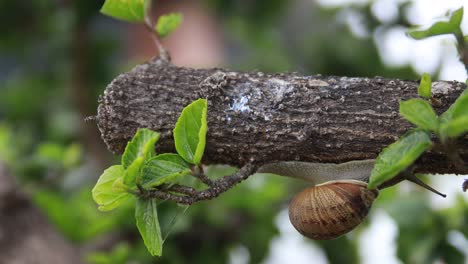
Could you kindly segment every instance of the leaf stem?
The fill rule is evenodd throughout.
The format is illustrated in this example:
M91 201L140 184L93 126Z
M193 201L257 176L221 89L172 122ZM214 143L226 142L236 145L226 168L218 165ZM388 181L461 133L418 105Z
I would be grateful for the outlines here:
M147 192L146 189L145 190L141 184L136 184L137 187L139 191L139 194L143 195L141 196L146 196Z
M191 196L196 195L197 192L199 192L195 189L191 187L177 184L174 184L170 185L164 185L162 189L166 191L174 192Z
M221 194L230 189L239 183L246 179L251 175L255 173L257 167L252 164L247 164L239 170L233 174L213 181L213 185L203 191L198 191L192 188L187 186L173 185L169 189L165 190L157 189L151 190L147 190L146 194L141 193L140 195L146 198L154 198L162 200L168 200L173 201L180 204L185 204L190 205L196 202L204 200L209 200L217 197ZM184 195L178 195L170 193L172 191L184 193Z
M192 175L199 180L205 184L209 186L213 186L213 180L210 179L204 172L203 166L201 165L197 165L199 166L194 167L193 173Z
M152 4L153 0L149 0L145 2L144 24L144 25L150 34L152 38L154 43L158 50L160 58L166 61L170 61L170 56L169 54L163 46L160 40L160 37L158 32L154 29L155 24L152 18Z

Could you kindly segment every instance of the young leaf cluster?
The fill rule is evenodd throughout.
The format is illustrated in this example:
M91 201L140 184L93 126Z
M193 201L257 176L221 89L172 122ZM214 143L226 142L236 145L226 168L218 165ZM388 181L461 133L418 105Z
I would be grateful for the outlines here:
M166 15L162 15L158 20L155 27L161 38L162 37L163 38L167 36L176 29L178 28L182 21L182 15L179 13L171 13Z
M456 42L460 60L464 65L466 70L468 71L468 36L464 36L461 27L461 23L463 19L464 9L462 7L449 14L446 21L440 21L435 23L428 28L424 30L416 29L412 29L407 32L408 36L409 36L417 40L425 39L426 38L441 35L451 35L455 37Z
M440 116L437 116L430 102L433 99L431 91L432 85L431 79L429 74L423 74L418 89L418 94L422 97L400 102L400 113L404 118L417 127L417 129L411 131L394 143L390 145L381 152L377 158L369 181L369 188L375 188L396 176L415 162L418 157L431 148L434 144L431 139L431 134L437 135L443 145L447 146L447 142L452 141L466 133L468 130L468 95L467 91L463 92L460 96L448 110ZM447 34L455 36L458 43L458 47L461 59L465 64L468 63L465 57L468 36L464 36L460 26L463 18L464 9L462 7L449 14L447 21L440 21L435 23L428 28L423 30L417 29L408 30L408 35L415 39L423 39L434 36ZM455 152L455 157L459 154Z
M400 115L418 128L409 132L397 141L385 148L379 155L376 160L369 182L369 188L375 188L396 176L411 165L425 152L431 148L434 144L431 139L431 134L436 135L444 145L448 140L453 140L468 132L468 90L465 90L449 108L449 109L438 117L431 104L424 99L418 98L400 102ZM419 95L428 99L431 99L431 81L429 75L423 75L418 90Z
M100 11L101 13L114 18L125 21L135 23L145 23L145 19L150 15L145 12L147 12L148 6L152 0L105 0L105 1ZM178 13L171 13L166 15L162 15L158 20L155 25L151 25L156 31L156 32L160 38L164 38L178 28L182 21L182 14Z
M463 7L452 12L448 18L448 21L440 21L435 23L425 30L413 29L408 32L408 35L413 38L418 40L423 39L434 36L448 34L454 34L458 39L462 32L460 27L464 12Z
M145 197L145 193L164 184L175 184L181 176L192 174L193 166L199 166L205 149L207 126L207 100L199 99L184 108L175 126L174 133L175 146L177 153L165 153L159 154L155 152L155 146L161 134L145 128L139 129L126 147L121 159L121 164L112 166L104 171L92 191L93 198L101 211L108 211L117 207L124 201L133 196L137 198L135 215L137 226L150 253L159 257L162 253L162 246L163 242L157 214L157 200Z

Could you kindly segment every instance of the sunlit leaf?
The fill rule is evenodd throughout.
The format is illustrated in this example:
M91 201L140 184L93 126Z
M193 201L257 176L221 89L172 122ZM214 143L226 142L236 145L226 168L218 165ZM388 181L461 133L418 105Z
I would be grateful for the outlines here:
M420 128L433 131L438 131L439 121L435 112L430 104L426 100L420 99L411 99L409 100L400 102L400 114L406 119Z
M142 183L145 188L157 186L169 181L176 179L176 178L187 174L191 172L189 166L179 155L170 153L165 153L152 158L146 162L142 170Z
M464 8L462 7L453 12L450 18L449 23L453 24L451 25L455 25L459 27L460 27L461 23L463 19L464 12Z
M124 183L124 177L120 176L122 177L118 177L114 182L112 186L112 191L116 193L123 193L128 191L129 189L129 187L125 184Z
M451 119L455 119L464 116L468 116L468 90L465 90L449 108L446 112L443 113L440 117L442 123L445 123L451 120Z
M368 188L372 189L389 180L401 172L413 163L427 150L432 146L431 138L426 132L418 130L409 133L384 149L377 158L370 178Z
M467 120L468 116L468 90L465 90L449 108L449 109L440 116L440 127L439 134L443 140L449 138L455 138L465 133L468 125L465 121Z
M428 98L428 99L432 97L432 91L431 93L432 83L430 74L426 73L423 73L421 77L421 80L418 89L418 93L421 97Z
M463 16L463 7L453 12L449 20L447 21L440 21L435 23L426 30L412 30L408 31L408 35L415 39L422 39L433 36L447 34L460 34L460 26Z
M121 162L126 170L138 157L150 158L149 157L154 155L154 146L160 136L160 134L145 128L140 128L135 135L132 140L128 143L122 156Z
M156 256L162 256L162 247L163 243L160 226L157 213L156 203L156 199L149 199L147 200L139 199L136 204L136 208L135 213L136 223L139 231L147 248L151 255Z
M145 0L105 0L104 4L100 11L101 13L115 18L120 20L124 20L130 22L144 22L145 4Z
M171 13L169 14L160 16L155 27L160 37L162 37L162 38L167 36L171 33L178 28L182 21L182 14L180 13Z
M145 160L144 157L138 157L138 158L134 160L130 166L127 169L124 174L123 181L124 184L131 187L136 185L136 180L140 175L141 168Z
M462 117L455 118L441 125L440 132L444 136L452 138L456 138L468 132L468 116L460 116Z
M131 196L127 193L115 192L113 188L113 185L115 181L124 174L124 168L120 165L114 165L105 170L94 187L92 191L92 195L95 202L99 205L98 209L102 211L109 211L115 208L128 198Z
M199 164L203 155L206 143L207 123L207 101L204 99L198 99L183 109L183 110L176 124L174 131L174 137L176 149L179 155L186 161L192 164Z

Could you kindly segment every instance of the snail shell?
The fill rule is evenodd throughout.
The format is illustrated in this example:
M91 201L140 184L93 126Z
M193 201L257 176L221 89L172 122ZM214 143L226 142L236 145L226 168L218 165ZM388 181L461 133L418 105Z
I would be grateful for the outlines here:
M378 194L378 190L369 190L366 183L358 180L338 180L334 181L329 181L306 189L296 195L292 200L289 206L289 217L291 222L298 232L307 237L319 240L327 240L336 238L350 231L360 224L367 215L372 204Z

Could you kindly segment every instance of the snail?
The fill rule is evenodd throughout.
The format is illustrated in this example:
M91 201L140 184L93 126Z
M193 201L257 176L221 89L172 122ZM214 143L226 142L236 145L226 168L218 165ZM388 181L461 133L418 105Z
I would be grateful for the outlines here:
M374 160L359 160L339 164L329 163L317 163L289 161L267 164L259 168L258 173L269 173L301 179L311 182L313 186L306 189L295 195L289 205L289 217L292 224L299 233L311 239L322 240L335 239L352 230L364 220L378 194L378 190L371 190L367 188L367 182L374 164ZM386 188L406 179L413 182L440 195L444 196L421 181L411 173L402 173L400 177L388 184L384 183Z

